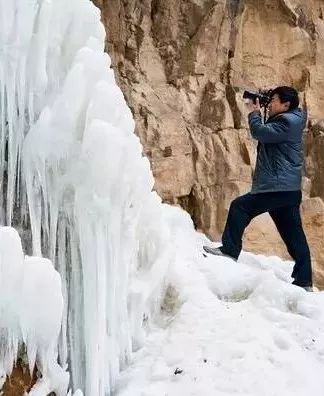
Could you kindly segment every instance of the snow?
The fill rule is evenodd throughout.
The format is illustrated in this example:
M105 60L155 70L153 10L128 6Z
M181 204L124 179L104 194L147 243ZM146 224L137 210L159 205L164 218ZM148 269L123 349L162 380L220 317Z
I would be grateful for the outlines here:
M309 293L291 284L292 263L283 261L276 257L257 256L247 253L241 255L238 263L226 258L202 255L201 244L208 242L204 236L192 232L191 238L181 236L183 250L188 252L186 262L179 254L169 275L169 281L173 288L162 315L156 319L142 349L135 353L129 368L122 373L117 383L114 396L169 396L184 395L193 396L212 395L273 396L277 395L294 396L303 396L323 393L324 379L320 374L324 368L324 292Z
M30 370L36 363L41 375L29 395L42 396L54 391L57 396L102 396L110 394L123 395L216 395L307 394L323 387L323 378L314 378L314 373L323 369L323 293L308 294L303 290L289 284L291 265L272 257L268 258L244 254L239 263L202 255L201 246L207 239L195 232L189 215L180 209L163 204L153 189L154 181L149 162L142 154L142 146L134 131L134 120L121 91L116 84L109 56L103 52L105 36L98 9L88 0L0 0L0 124L0 187L7 181L7 189L1 189L0 222L8 225L31 226L34 257L24 257L19 236L12 227L0 228L0 374L1 382L10 373L22 343L26 346Z

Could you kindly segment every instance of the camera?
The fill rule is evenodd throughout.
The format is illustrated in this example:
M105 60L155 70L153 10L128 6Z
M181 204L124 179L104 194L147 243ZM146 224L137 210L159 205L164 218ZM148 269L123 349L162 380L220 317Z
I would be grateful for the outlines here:
M261 108L262 107L267 107L269 103L270 103L272 90L261 90L258 92L253 92L245 90L243 94L243 99L251 99L255 105L257 99L258 97Z

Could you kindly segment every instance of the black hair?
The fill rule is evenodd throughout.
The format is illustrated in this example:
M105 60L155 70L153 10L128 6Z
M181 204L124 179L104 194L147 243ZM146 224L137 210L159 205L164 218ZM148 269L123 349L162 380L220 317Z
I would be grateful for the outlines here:
M281 103L290 102L289 110L293 110L299 106L299 100L298 93L294 88L287 86L280 86L276 88L271 92L271 98L276 94L277 94L279 98Z

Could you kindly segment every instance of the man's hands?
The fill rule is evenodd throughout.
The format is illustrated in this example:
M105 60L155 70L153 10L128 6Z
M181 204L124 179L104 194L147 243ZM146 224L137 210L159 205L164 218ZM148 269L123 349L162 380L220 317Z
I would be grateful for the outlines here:
M247 109L249 113L255 111L261 111L260 102L259 104L259 100L257 97L255 105L252 100L249 99L248 102L245 103Z

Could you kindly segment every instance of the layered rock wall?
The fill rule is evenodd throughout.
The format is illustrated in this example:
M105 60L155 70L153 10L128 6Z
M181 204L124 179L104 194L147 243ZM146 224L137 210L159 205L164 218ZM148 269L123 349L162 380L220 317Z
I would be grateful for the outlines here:
M324 128L320 120L324 117L324 0L318 0L178 0L117 0L113 1L95 0L96 4L102 9L103 21L107 29L107 49L110 53L117 78L136 120L136 131L144 145L144 154L150 159L156 182L155 188L165 201L180 205L190 212L197 228L218 239L223 228L230 201L238 195L249 191L254 163L256 142L251 139L247 130L246 115L239 88L271 87L283 84L292 85L299 90L303 106L309 113L310 129L304 134L307 160L305 168L303 217L317 270L324 267L323 205L317 197L324 199ZM288 257L285 248L269 218L266 214L252 221L245 235L245 249ZM317 282L324 287L324 277L318 276Z

